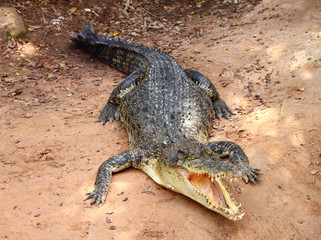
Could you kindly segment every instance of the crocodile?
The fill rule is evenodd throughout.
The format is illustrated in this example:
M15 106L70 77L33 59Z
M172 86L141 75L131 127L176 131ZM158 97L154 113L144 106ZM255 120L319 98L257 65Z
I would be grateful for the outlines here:
M79 48L83 49L105 63L127 74L127 78L114 89L96 121L103 125L108 121L121 120L127 131L129 138L129 150L114 155L101 164L98 170L94 190L88 193L86 200L91 199L91 204L99 205L104 202L111 182L112 174L130 167L138 168L149 175L155 182L164 187L184 195L198 202L207 208L218 213L231 220L237 220L243 218L244 212L229 192L227 182L239 177L248 182L262 181L259 177L260 169L250 167L248 159L241 147L230 141L207 141L214 117L220 119L224 116L227 120L234 114L223 100L210 80L198 71L191 69L183 69L173 57L163 51L141 45L136 44L100 33L95 35L92 22L88 22L83 30L72 37L71 41Z

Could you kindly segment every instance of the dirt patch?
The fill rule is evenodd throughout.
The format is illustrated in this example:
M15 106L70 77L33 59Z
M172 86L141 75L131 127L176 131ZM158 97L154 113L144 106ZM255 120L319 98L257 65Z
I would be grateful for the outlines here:
M0 186L1 202L0 237L10 239L296 239L320 239L321 231L320 195L321 187L321 121L321 87L320 83L321 71L321 5L315 1L240 1L236 4L224 4L219 1L104 1L86 1L23 1L6 1L5 5L15 7L22 15L30 32L18 39L1 38L0 69L0 133L3 140L0 144ZM185 68L193 68L203 73L211 79L224 99L237 114L232 120L213 121L213 129L209 140L231 140L242 146L249 157L251 164L262 169L264 183L254 186L240 181L230 184L233 194L242 205L246 215L241 221L232 222L189 199L159 186L141 171L130 169L114 175L106 202L100 207L94 207L83 201L85 193L92 190L97 168L107 158L128 148L128 135L119 121L103 126L94 123L112 90L125 76L71 46L69 40L74 33L82 28L87 20L92 20L98 31L169 51Z

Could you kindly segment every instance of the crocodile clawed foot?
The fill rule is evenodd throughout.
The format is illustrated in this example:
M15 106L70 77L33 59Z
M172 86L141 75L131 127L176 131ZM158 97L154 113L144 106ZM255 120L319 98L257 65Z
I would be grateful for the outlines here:
M89 195L83 200L85 201L91 199L90 205L95 204L96 204L97 207L100 203L103 203L106 197L107 191L107 187L104 185L98 185L100 186L96 186L95 190L91 192L85 194Z
M263 175L260 171L259 173L260 169L258 168L252 168L248 166L246 170L247 174L242 177L245 182L248 183L250 181L255 184L257 182L255 181L264 182L256 175Z
M108 120L111 123L114 119L119 120L119 107L120 106L108 103L107 103L101 112L98 118L95 122L100 122L101 125L104 125Z
M222 118L222 116L229 120L231 115L235 115L236 114L232 112L225 102L221 99L218 99L213 102L214 114L214 118L217 117L220 121Z

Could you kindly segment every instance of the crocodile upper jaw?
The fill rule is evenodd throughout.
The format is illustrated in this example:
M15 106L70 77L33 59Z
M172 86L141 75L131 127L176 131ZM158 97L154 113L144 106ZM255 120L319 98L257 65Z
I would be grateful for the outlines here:
M170 173L166 178L167 183L163 185L170 189L180 193L187 196L200 203L204 206L218 213L231 220L239 220L243 217L244 213L241 209L241 204L237 204L235 200L231 196L226 186L223 181L223 177L231 180L234 178L229 178L225 172L219 173L215 176L211 176L205 173L201 174L191 172L184 168L180 167L176 167L175 170L171 169Z

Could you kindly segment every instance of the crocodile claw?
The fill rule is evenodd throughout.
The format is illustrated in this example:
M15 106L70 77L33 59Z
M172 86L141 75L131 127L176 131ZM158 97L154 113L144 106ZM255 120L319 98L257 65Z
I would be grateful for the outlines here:
M107 103L104 107L100 114L98 118L95 122L100 122L102 126L103 125L108 121L111 123L114 119L119 120L119 107L120 106L109 103Z
M95 204L96 204L97 207L100 203L103 203L106 197L108 187L105 185L101 184L97 186L96 186L94 191L86 193L86 195L89 195L83 200L85 201L91 199L90 205Z
M259 168L255 168L247 167L246 172L248 173L242 177L245 182L248 183L250 181L255 184L257 182L255 181L264 182L256 175L264 175L258 171L260 170Z
M225 102L221 99L216 99L218 100L213 101L214 114L214 118L217 117L220 121L222 118L222 116L229 120L231 115L235 115L230 109Z

